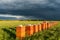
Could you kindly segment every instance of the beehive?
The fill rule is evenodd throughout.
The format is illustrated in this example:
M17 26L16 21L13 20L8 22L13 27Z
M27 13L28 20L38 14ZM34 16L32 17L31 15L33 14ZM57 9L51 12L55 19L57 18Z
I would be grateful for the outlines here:
M26 26L26 35L30 36L33 35L34 28L32 28L34 27L30 24Z
M42 28L40 23L39 25L38 23L38 31L39 31L43 30L40 28Z
M45 29L49 29L47 27L47 23L49 22L45 21L43 22L44 24Z
M25 37L25 27L21 25L20 25L16 27L16 37L20 38Z
M38 25L34 24L36 25L33 25L34 29L34 33L38 32Z
M47 27L50 28L51 27L51 23L47 23Z
M44 29L45 31L46 27L45 23L40 24L43 26L41 26L43 31Z

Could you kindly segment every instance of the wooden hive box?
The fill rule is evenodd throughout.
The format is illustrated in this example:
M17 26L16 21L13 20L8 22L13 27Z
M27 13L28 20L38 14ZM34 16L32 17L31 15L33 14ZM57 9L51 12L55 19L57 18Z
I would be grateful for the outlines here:
M45 29L48 29L47 24L49 22L45 21L43 22L44 24Z
M38 32L38 25L34 24L36 25L33 25L34 29L34 33Z
M32 25L30 25L30 24L26 26L26 35L29 36L33 35L33 33L34 29Z
M47 23L47 27L50 28L51 27L51 23Z
M38 24L38 31L42 31L42 29L41 24Z
M43 31L44 29L45 31L46 27L45 23L41 23L42 27L41 25Z
M20 25L16 27L16 37L21 38L25 37L25 27L21 25Z

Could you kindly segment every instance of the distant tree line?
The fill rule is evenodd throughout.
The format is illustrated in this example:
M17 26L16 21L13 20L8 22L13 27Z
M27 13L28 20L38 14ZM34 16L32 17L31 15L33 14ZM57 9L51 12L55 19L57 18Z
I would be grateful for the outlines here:
M58 21L56 20L51 20L39 19L25 19L23 20L17 20L20 21ZM1 21L18 21L16 20L0 20Z

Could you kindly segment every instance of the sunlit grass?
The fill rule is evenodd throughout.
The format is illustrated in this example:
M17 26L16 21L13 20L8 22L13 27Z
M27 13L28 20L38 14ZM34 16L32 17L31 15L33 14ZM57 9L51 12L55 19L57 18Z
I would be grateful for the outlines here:
M0 21L0 27L13 27L14 26L15 27L19 25L23 25L32 24L38 24L42 22L40 21Z
M14 36L12 38L8 36L10 36L10 34L6 32L9 32L15 34L16 36L15 32L16 33L15 29L17 29L15 27L19 26L17 25L21 25L34 24L39 24L43 21L0 21L0 40L6 40L4 39L9 40L7 39L11 40L15 40L15 38L13 38ZM51 29L46 30L36 33L30 37L25 38L25 40L60 40L60 20L59 23L53 27L49 28ZM5 31L1 30L4 29ZM6 31L6 30L7 30L8 31Z
M25 40L60 40L60 21L57 25L53 26L47 30L39 31L41 32L36 33L30 37L26 37Z
M14 34L17 33L14 31L13 30L11 31L11 29L8 28L13 28L13 29L19 25L27 25L27 24L38 24L41 23L42 21L18 21L17 19L16 21L0 21L0 40L8 40L8 38L10 34L8 33L7 35L7 31L9 31L10 32L11 31L11 33L14 32ZM6 31L4 31L2 29L5 29ZM9 39L10 40L11 38ZM9 29L9 30L8 29ZM9 35L8 34L9 34Z

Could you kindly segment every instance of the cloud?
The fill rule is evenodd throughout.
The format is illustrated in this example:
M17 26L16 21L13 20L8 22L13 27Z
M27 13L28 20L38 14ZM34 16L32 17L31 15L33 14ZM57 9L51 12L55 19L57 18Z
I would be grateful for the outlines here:
M19 19L27 19L23 16L14 15L6 14L0 14L0 17L7 18Z
M9 19L11 19L15 20L13 19L18 20L29 19L37 19L31 16L24 16L16 15L4 14L0 14L0 19L5 19L3 20Z
M6 17L12 17L16 18L17 16L17 18L21 18L22 20L21 15L23 15L23 20L25 18L26 19L28 17L28 19L31 18L29 19L33 18L31 19L36 18L40 19L38 18L46 19L55 19L53 20L58 19L59 21L60 17L59 19L60 13L60 0L1 0L0 3L0 14L4 14L3 16ZM12 14L10 15L4 15L6 14ZM31 15L33 17L30 17ZM24 16L28 16L26 17ZM0 16L1 18L1 15ZM18 16L19 14L19 17Z
M0 14L0 17L20 17L20 18L24 16L22 16L13 15L5 14Z
M26 9L35 8L36 6L34 5L38 5L42 7L49 6L55 7L60 5L57 4L55 3L59 3L60 4L60 1L58 0L52 0L54 1L50 0L0 0L0 9Z

